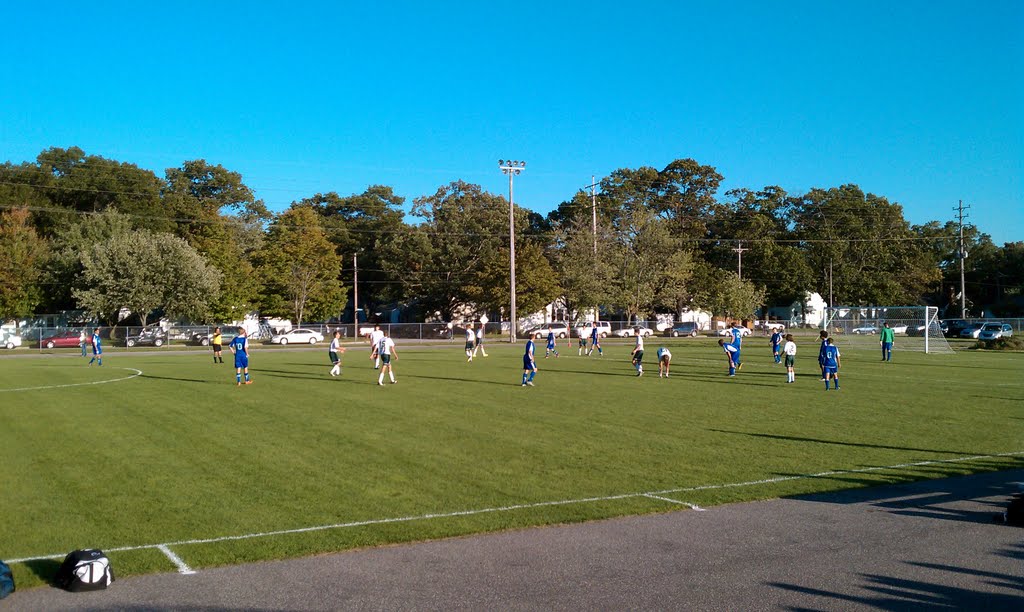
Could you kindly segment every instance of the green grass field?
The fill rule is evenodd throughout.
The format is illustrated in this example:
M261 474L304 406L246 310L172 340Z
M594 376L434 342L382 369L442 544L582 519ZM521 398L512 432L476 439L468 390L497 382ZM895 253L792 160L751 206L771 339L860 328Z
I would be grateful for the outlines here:
M379 387L365 347L347 351L342 378L330 378L326 349L276 350L255 346L251 359L253 386L235 387L232 364L213 365L208 352L111 353L101 369L70 355L0 359L0 461L0 559L35 559L12 564L19 587L38 585L50 578L60 559L40 559L86 546L107 549L119 576L179 570L159 544L195 568L504 529L677 509L1024 466L1024 354L968 352L940 356L897 352L893 363L879 363L877 351L844 350L841 391L825 391L816 371L817 344L808 338L799 345L796 385L785 385L784 367L773 364L764 338L744 342L744 368L735 379L725 376L725 358L710 338L666 341L674 353L672 378L659 380L654 355L659 341L648 342L646 375L638 379L628 360L630 345L606 343L605 357L580 357L562 341L562 358L541 360L535 388L520 387L522 348L490 343L489 356L467 364L460 343L431 346L398 345L397 384Z

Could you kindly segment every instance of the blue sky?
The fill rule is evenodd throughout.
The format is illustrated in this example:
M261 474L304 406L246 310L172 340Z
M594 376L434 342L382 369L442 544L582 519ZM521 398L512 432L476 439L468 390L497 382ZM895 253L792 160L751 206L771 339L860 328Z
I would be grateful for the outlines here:
M720 2L319 3L183 2L172 3L82 2L18 3L4 8L5 34L0 40L0 159L21 163L49 146L80 146L88 153L134 163L158 172L198 157L236 171L275 210L318 192L360 193L370 184L391 185L408 202L458 178L505 195L508 181L496 167L500 158L527 160L527 171L516 180L516 203L543 213L616 168L663 167L674 159L690 157L719 169L728 188L779 185L791 192L851 183L902 204L911 223L952 219L959 198L972 205L969 218L998 243L1024 240L1024 2Z

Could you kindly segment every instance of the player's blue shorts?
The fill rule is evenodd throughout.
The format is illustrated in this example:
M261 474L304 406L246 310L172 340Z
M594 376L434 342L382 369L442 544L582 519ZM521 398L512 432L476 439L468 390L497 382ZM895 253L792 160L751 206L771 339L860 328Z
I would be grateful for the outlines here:
M882 347L884 351L889 351L892 349L893 343L889 342L882 343Z
M248 358L247 354L241 353L236 353L235 358L235 368L248 368Z
M554 342L549 342L546 348L549 350L554 350L556 346Z
M834 366L824 366L824 373L827 375L831 374L833 375L837 375L838 373L838 367Z
M772 344L772 347L773 353L778 353L780 350L780 344Z
M531 357L524 355L523 360L523 370L532 370L536 369L534 361Z

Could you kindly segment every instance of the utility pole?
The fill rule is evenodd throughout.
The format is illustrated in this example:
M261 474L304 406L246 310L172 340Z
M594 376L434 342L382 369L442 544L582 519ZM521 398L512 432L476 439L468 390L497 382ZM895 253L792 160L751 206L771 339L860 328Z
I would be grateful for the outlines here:
M953 209L958 213L959 232L958 251L958 258L960 262L960 294L961 318L966 318L967 314L966 305L965 280L965 260L968 255L964 243L964 237L963 230L964 226L965 210L970 208L970 206L964 206L962 200L959 200L958 207Z
M358 276L358 270L357 253L353 253L353 312L354 332L354 336L358 336Z
M742 280L742 253L748 250L742 247L742 241L738 241L737 247L732 249L732 251L736 252L738 256L738 274L739 280Z
M509 217L510 249L510 308L511 312L510 327L510 343L516 343L516 281L515 274L516 268L515 253L514 218L513 177L520 174L525 169L526 161L514 161L498 160L499 167L509 178Z
M596 265L597 251L596 220L596 182L595 177L593 174L591 186L592 194L592 221L593 243L593 251L595 259L595 263Z

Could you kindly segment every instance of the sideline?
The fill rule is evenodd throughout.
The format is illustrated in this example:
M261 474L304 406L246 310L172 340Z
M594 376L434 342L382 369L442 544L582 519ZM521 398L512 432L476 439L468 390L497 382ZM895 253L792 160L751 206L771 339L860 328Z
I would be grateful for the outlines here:
M134 368L120 367L112 367L109 369L117 369L135 372L131 376L107 380L99 381L53 385L7 389L0 389L0 393L11 392L54 389L103 384L124 381L143 375L142 371Z
M994 454L969 456L845 470L834 470L817 473L773 478L744 482L703 485L654 491L585 498L549 501L410 516L374 519L360 521L200 539L182 540L162 543L110 548L100 547L108 553L155 549L164 554L177 568L180 575L196 574L170 547L216 543L347 528L449 518L563 505L594 503L642 497L657 499L682 505L697 511L707 510L690 503L662 497L667 494L774 484L789 481L830 477L836 475L865 473L924 466L955 463L984 459L1023 456L1024 450ZM8 564L65 558L65 553L10 559L6 560Z

